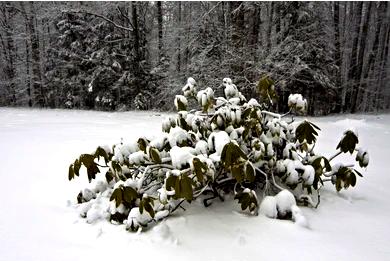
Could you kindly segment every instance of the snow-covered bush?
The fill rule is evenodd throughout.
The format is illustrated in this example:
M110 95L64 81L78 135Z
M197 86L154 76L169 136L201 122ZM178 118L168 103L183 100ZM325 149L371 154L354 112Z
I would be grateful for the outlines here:
M242 210L255 214L260 213L271 218L290 219L302 224L307 223L297 205L317 207L320 200L320 190L327 181L335 185L337 191L356 185L357 177L362 175L353 166L340 163L331 165L332 161L342 153L356 153L356 160L361 167L367 167L369 160L368 153L363 149L356 148L358 141L357 133L347 129L338 145L334 156L326 157L314 152L319 127L306 120L296 124L293 118L286 122L285 117L294 113L304 113L306 109L306 100L299 94L292 94L288 101L290 109L289 113L283 114L274 113L265 109L276 97L274 82L264 77L258 84L261 103L254 99L247 101L229 78L223 79L225 97L214 97L214 92L210 87L197 91L195 79L189 78L187 84L183 88L184 95L177 95L174 99L177 115L168 117L162 124L162 133L152 140L142 136L135 142L127 144L122 142L111 147L98 147L94 153L81 155L69 168L69 181L80 174L81 166L85 167L90 182L96 178L97 173L105 172L105 182L100 181L92 188L81 191L77 198L82 216L90 223L100 219L106 219L112 222L125 224L128 229L135 231L150 224L164 219L180 208L185 201L190 203L198 198L202 199L205 206L209 206L215 198L223 200L227 194L233 194ZM188 105L192 98L199 104L198 109L189 110Z

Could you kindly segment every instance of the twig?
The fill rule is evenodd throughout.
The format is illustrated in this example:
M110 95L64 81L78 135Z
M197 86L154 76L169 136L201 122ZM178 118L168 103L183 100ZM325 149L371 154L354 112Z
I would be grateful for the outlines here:
M280 119L281 117L281 115L280 114L267 111L261 111L261 113L262 113L269 116Z
M181 205L185 200L184 199L180 201L178 205L176 205L174 209L171 211L170 212L171 214L175 211L180 207L181 207Z
M157 185L163 184L161 183L163 182L159 182L152 184L142 190L143 192L147 191L151 188Z
M338 156L343 152L340 151L338 152L329 158L329 162Z
M126 27L120 25L111 20L106 17L102 15L97 14L85 11L68 11L69 13L73 13L80 14L78 13L85 14L86 14L94 16L102 19L110 23L116 27L123 30L132 32L133 30L133 29Z
M127 15L123 14L123 13L119 6L116 7L119 12L120 13L122 17L124 17L133 29L134 31L134 27L132 23L131 22L131 21Z
M210 188L207 183L200 191L196 193L193 197L196 198L199 196L208 188L210 189Z
M276 183L273 172L271 172L272 179L275 187L276 187L281 190L281 191L285 189L285 188L282 187Z

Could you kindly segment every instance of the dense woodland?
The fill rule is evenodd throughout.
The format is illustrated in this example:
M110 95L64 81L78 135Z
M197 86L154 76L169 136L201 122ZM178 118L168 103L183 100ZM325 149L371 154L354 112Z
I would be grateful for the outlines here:
M274 80L278 99L275 109L281 112L286 111L287 98L290 93L301 93L309 102L309 114L316 115L343 112L360 112L384 110L390 107L390 10L388 2L222 2L0 2L0 106L17 106L111 110L146 109L171 109L173 94L178 94L189 76L196 78L198 89L210 87L222 94L223 88L221 82L224 77L231 77L245 97L257 97L256 84L265 74Z

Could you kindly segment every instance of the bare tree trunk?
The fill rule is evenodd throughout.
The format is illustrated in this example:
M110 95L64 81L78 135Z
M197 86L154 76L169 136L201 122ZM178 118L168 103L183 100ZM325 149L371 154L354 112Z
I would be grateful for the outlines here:
M364 61L364 56L366 45L368 29L370 19L372 4L372 2L367 2L368 6L366 12L365 18L362 25L362 31L360 39L359 49L357 62L356 65L356 70L355 81L358 83L355 86L352 97L351 112L354 113L357 111L358 99L360 95L360 84L362 76L362 72Z
M281 7L281 3L279 2L275 3L274 9L275 13L275 19L276 27L275 31L276 35L276 45L278 45L281 41Z
M355 3L357 4L355 15L354 14L355 20L355 25L353 29L354 31L353 44L351 54L350 67L349 65L348 78L349 84L347 85L351 86L350 90L347 90L347 97L349 96L348 102L347 100L343 109L345 112L349 106L351 109L353 101L352 98L354 96L354 92L355 86L358 83L356 82L357 76L357 60L358 62L357 56L359 39L360 31L360 27L362 14L362 10L363 2L359 2Z
M337 97L340 99L337 102L336 109L336 113L339 113L341 110L341 99L342 95L341 76L341 60L342 54L341 56L340 39L340 9L339 2L335 1L333 4L334 6L334 10L333 19L334 27L335 55L335 63L338 68L337 67L336 78L336 87L339 91L337 92L339 93Z
M16 52L13 31L13 26L11 23L9 11L7 7L7 3L3 2L1 6L1 11L3 15L2 23L5 33L5 41L1 40L3 41L4 54L6 61L4 72L6 77L7 95L7 105L15 105L16 101L15 79L16 75L15 61L16 59Z
M386 94L387 102L385 99L385 91L389 92L389 88L388 85L386 87L386 83L388 84L388 78L387 80L388 72L388 60L390 36L390 25L388 24L388 15L386 19L387 20L384 24L384 30L386 30L385 34L384 34L382 46L382 54L380 59L379 84L379 89L377 105L377 110L384 109L387 107L389 98Z
M29 38L31 49L31 56L32 78L31 76L32 82L32 90L34 98L33 99L35 103L41 107L46 106L46 100L45 96L46 96L43 86L42 82L41 67L41 60L38 35L37 35L35 23L36 16L34 4L33 2L29 2L29 13L27 13L23 2L20 2L21 8L26 20L27 29L27 33Z
M32 107L33 105L32 93L31 88L31 79L30 68L31 64L30 51L30 46L28 41L26 37L25 43L26 57L26 82L28 99L28 103L29 107ZM28 31L27 24L26 25L26 31Z
M267 34L267 50L270 51L272 46L271 36L272 32L273 20L274 6L274 2L273 2L268 3L269 12L268 10L269 17L268 21Z
M368 61L361 85L361 88L364 90L369 89L366 91L364 91L363 102L364 106L363 110L365 111L369 110L370 106L375 103L376 99L376 95L378 92L378 84L372 87L373 83L369 85L367 83L370 79L369 80L370 74L375 75L376 73L374 67L379 57L378 58L379 49L378 51L382 24L386 16L387 9L388 3L386 2L380 2L378 7L376 7L377 17L375 33L373 45L368 57Z
M254 61L258 60L257 59L257 51L259 40L259 32L261 21L260 13L261 11L260 7L258 3L250 3L251 5L251 9L248 16L249 29L248 36L247 40L248 39L247 43Z
M158 48L159 52L158 57L159 57L159 61L160 63L162 56L163 58L163 20L162 7L162 3L161 1L157 1L157 12L158 30Z
M176 3L178 3L177 10L177 21L179 28L177 39L177 61L176 68L177 72L180 72L181 70L181 39L180 35L181 31L181 13L182 9L181 7L181 3L180 1Z
M134 61L135 71L138 76L140 72L140 64L142 59L141 56L140 47L140 43L139 28L138 21L137 6L137 2L131 2L132 20L133 30L134 48L135 58L134 56L135 63Z

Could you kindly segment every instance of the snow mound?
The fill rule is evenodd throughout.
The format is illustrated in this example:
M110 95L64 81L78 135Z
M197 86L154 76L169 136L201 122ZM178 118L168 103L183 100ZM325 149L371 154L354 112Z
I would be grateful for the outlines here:
M280 191L275 197L276 201L276 204L279 216L285 217L289 212L291 212L291 207L295 205L296 205L296 201L294 195L289 191L285 189L285 190Z
M276 218L277 216L277 205L276 198L273 196L266 196L262 201L259 208L259 213L267 217L272 218Z

